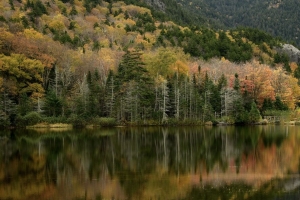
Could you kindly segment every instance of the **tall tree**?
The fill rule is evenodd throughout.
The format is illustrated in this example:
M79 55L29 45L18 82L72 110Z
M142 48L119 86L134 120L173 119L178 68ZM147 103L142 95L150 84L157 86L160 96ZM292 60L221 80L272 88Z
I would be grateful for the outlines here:
M149 74L142 61L141 57L141 53L134 51L127 51L122 60L119 66L116 77L116 82L118 93L118 97L119 105L121 106L125 96L129 94L135 95L134 102L128 102L128 97L126 103L135 104L133 103L138 103L136 111L138 111L136 119L143 119L146 117L153 106L154 95L153 90L153 82L150 78ZM129 116L132 114L123 111L119 110L126 113L123 117ZM130 87L127 87L129 83ZM124 108L124 106L121 107Z

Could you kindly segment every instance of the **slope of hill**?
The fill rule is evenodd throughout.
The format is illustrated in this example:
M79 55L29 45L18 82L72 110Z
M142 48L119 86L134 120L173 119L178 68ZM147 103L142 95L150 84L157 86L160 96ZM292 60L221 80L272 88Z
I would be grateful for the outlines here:
M299 39L300 28L298 22L300 18L300 2L296 0L262 0L258 1L238 0L177 0L178 4L187 9L195 15L201 16L215 22L214 24L222 28L226 27L229 28L234 28L238 26L246 26L261 29L273 35L295 43L298 46L300 46L300 37Z
M23 125L44 121L65 121L80 125L97 118L95 123L110 124L115 120L119 123L145 123L153 118L157 124L168 123L168 119L201 121L214 120L215 117L224 115L224 91L231 95L231 102L226 100L226 112L233 121L245 122L251 120L246 113L257 110L256 105L263 111L269 109L292 109L297 105L300 91L296 77L300 77L300 72L297 63L290 63L286 56L278 53L276 49L281 45L281 41L258 29L244 28L217 31L205 26L183 26L169 20L170 16L150 9L142 3L138 6L121 1L109 2L94 0L49 0L8 0L0 2L0 93L0 125L14 124ZM109 117L107 122L96 117Z

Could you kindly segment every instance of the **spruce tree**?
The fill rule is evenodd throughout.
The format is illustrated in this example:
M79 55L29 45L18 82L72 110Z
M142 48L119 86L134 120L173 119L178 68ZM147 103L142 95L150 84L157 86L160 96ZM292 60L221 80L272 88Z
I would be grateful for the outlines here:
M248 116L248 121L249 123L253 123L258 122L261 118L261 116L256 104L253 100L252 102L251 107L251 109Z

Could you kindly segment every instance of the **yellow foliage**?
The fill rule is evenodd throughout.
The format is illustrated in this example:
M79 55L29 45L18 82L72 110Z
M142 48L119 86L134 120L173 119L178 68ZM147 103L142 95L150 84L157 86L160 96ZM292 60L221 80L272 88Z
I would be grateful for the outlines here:
M135 25L135 21L131 19L127 18L129 19L124 20L124 23L128 24L130 26Z
M176 72L180 74L189 75L187 74L188 72L188 68L187 64L181 61L182 60L177 60L175 63L170 66L172 71Z
M59 0L55 0L55 4L57 5L60 10L63 10L61 9L66 8L65 4L61 1Z
M283 67L278 67L273 73L272 80L272 84L275 89L276 93L281 99L290 109L294 109L295 107L295 103L299 102L300 96L300 88L298 84L298 80L290 75L286 74L286 72L281 68Z
M135 43L138 44L142 44L144 48L150 50L150 49L152 46L151 40L149 43L147 40L148 38L149 40L151 39L146 36L147 35L149 34L145 34L146 40L144 38L144 36L143 36L139 34L139 36L138 34L135 40ZM149 35L151 35L150 33Z
M241 38L244 43L245 43L249 40L247 39L243 37Z
M1 28L0 26L0 50L2 47L4 42L7 41L9 41L15 36L9 32L4 28Z
M219 33L217 32L214 34L216 35L216 39L219 39Z
M74 0L74 4L79 7L82 7L82 1L78 0ZM77 11L77 6L76 9Z
M252 46L253 54L255 56L259 56L260 54L260 50L258 46L254 44L250 45Z
M25 15L24 13L19 11L20 10L16 10L12 13L11 18L11 20L13 20L17 21L21 19L21 17Z
M151 11L149 9L137 6L132 5L128 5L123 8L124 13L126 11L128 12L130 16L136 16L138 13L143 14L147 12L151 17Z
M298 67L297 63L293 62L292 61L289 65L291 69L292 72L294 73L294 72Z
M176 71L174 71L175 68L180 67L181 71L185 73L187 71L185 68L187 65L185 64L187 61L189 57L188 56L184 54L183 50L180 48L160 48L156 51L151 53L145 54L144 55L144 60L147 68L150 73L154 78L158 75L160 75L165 78L168 76L173 76Z
M114 69L119 63L118 64L119 60L115 58L119 56L120 55L116 55L116 51L115 53L111 48L101 48L99 52L99 56L101 61L101 64L111 69Z
M63 32L66 28L64 24L61 19L56 19L54 18L48 25L49 27L54 29L59 32Z
M105 14L109 12L107 11L109 11L107 7L99 7L99 12Z
M126 6L125 2L121 1L118 1L113 3L113 7L119 7L117 8L121 7L121 8L125 6Z
M105 39L101 40L101 45L104 45L102 46L108 48L110 46L110 42L108 38L103 38Z
M24 31L24 35L26 38L39 39L43 39L44 37L42 34L31 28L29 29L25 29Z
M264 46L268 52L272 52L275 51L271 49L269 45L264 42L263 43Z
M155 80L155 85L157 86L161 85L161 84L166 82L166 79L160 75L157 75L154 80Z
M235 41L232 36L231 36L229 31L226 31L226 35L229 39L231 42L235 42Z
M299 81L295 78L291 76L289 76L289 78L288 82L289 86L291 89L291 94L292 98L290 98L291 100L289 106L288 104L289 108L294 109L295 107L295 103L299 103L300 95L300 88L298 82Z
M181 31L186 31L184 30L189 31L191 30L187 27L185 27L179 26L179 27Z
M264 63L269 64L271 64L273 62L273 58L270 57L267 53L261 52L260 55L262 59L264 62Z
M0 66L0 72L4 72L4 73L8 74L10 82L10 92L16 93L27 92L33 92L33 94L41 94L45 92L41 84L43 80L42 75L44 69L43 65L40 61L27 58L21 54L11 54L11 56L6 56L0 53L0 63L2 63Z

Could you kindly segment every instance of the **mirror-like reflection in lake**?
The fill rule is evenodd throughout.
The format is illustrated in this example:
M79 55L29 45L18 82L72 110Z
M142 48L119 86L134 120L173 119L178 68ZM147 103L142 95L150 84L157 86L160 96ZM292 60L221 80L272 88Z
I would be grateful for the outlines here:
M32 130L17 130L0 133L0 199L72 199L121 200L125 199L132 200L153 200L216 199L298 199L300 192L299 160L300 156L300 126L265 126L237 127L230 126L226 127L167 127L93 129L75 130L59 132L55 131L40 132Z

